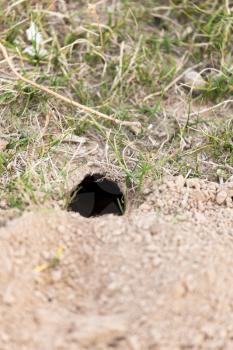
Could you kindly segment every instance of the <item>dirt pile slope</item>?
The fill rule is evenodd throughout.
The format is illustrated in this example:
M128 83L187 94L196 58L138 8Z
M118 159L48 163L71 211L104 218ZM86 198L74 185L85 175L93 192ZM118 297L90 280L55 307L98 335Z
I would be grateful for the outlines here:
M215 184L191 180L186 182L180 177L166 182L160 186L153 184L144 188L145 200L141 206L123 217L105 216L93 219L85 219L76 214L47 210L25 214L21 217L9 222L0 232L0 312L1 316L0 337L0 349L6 350L19 349L31 350L72 349L105 350L109 349L136 350L233 349L233 266L232 262L233 250L233 214L230 184L221 187Z

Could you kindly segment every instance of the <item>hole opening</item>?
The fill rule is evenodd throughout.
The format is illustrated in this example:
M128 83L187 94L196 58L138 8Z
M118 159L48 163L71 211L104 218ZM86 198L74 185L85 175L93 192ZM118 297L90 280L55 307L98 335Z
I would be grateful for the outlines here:
M87 175L77 187L72 191L67 209L70 211L77 212L81 215L85 217L94 217L104 215L106 214L123 215L125 211L125 198L118 184L114 181L105 178L105 175L97 173L92 175Z

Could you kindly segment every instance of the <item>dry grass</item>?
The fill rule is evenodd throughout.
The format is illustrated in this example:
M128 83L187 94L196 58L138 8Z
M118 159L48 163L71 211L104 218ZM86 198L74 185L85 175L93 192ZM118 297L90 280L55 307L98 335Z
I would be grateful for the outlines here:
M165 174L175 175L181 173L187 177L197 177L225 181L231 177L233 167L232 146L232 101L231 96L233 83L232 48L229 38L232 33L232 5L230 1L198 1L188 2L184 0L162 1L149 0L145 2L126 0L78 1L49 0L37 1L1 1L0 5L1 41L13 61L19 75L17 79L5 57L1 57L0 66L1 140L0 144L1 206L23 208L29 204L42 202L52 199L59 199L63 203L67 177L81 165L91 161L132 183L139 189L145 175L160 178ZM184 86L184 74L193 69L201 73L206 82L206 87L197 94ZM42 40L29 40L27 32L32 23L36 24ZM57 96L64 97L63 101L76 101L78 109L63 103ZM95 117L110 116L110 120ZM41 85L50 89L40 91Z

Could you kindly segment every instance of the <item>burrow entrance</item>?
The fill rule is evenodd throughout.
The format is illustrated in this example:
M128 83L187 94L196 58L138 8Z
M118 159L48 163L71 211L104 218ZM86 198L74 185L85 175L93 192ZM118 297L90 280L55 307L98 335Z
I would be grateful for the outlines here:
M70 201L68 205L68 210L70 211L77 212L81 215L85 217L92 217L104 215L106 214L123 215L125 211L125 199L124 195L120 189L119 185L115 182L104 177L104 175L98 173L91 175L87 175L79 185L75 189L71 194Z

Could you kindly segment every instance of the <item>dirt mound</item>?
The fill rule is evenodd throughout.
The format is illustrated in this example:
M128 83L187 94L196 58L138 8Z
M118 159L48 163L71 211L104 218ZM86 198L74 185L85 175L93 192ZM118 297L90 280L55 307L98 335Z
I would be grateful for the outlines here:
M143 190L145 201L140 207L121 217L110 215L92 219L86 219L77 214L43 209L30 213L26 213L21 217L9 222L0 231L0 310L1 316L0 339L0 349L7 350L17 349L35 350L68 349L81 350L85 349L96 350L119 349L124 350L233 349L233 322L232 309L233 267L232 263L233 241L232 237L233 215L231 192L231 183L220 186L216 184L178 177L174 179L167 179L162 185L148 184Z

